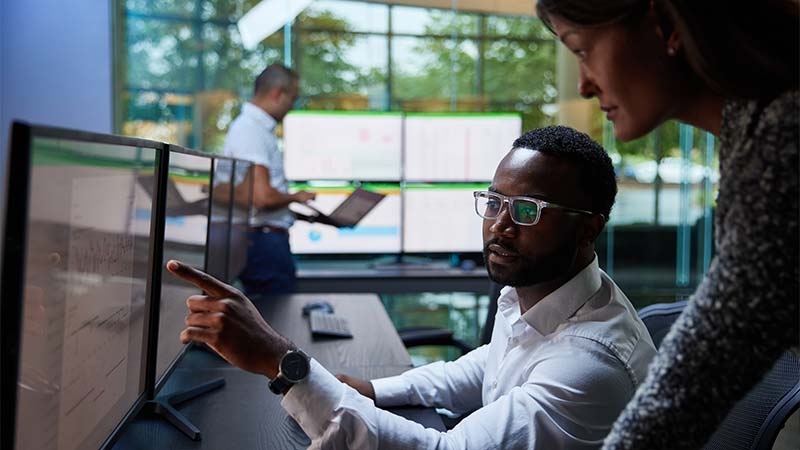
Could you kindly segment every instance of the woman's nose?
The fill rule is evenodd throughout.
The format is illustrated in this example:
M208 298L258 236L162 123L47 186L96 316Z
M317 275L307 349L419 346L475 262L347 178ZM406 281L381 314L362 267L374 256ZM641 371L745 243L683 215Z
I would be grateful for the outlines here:
M590 99L596 95L597 88L595 84L590 77L586 74L584 69L581 69L579 74L578 87L578 91L581 96L586 99Z

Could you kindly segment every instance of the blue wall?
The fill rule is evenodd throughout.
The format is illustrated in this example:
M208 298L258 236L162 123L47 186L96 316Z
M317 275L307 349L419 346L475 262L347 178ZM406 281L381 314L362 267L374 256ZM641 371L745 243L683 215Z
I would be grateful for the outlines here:
M113 129L112 104L112 47L111 0L0 0L0 146L0 163L4 169L0 173L0 203L5 197L5 169L7 160L9 127L12 120L19 119L34 123L109 133Z

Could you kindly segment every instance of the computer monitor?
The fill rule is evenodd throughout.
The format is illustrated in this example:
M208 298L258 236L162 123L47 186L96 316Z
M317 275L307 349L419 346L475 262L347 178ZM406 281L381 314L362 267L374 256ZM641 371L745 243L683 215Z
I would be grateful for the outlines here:
M122 425L144 404L144 366L153 242L150 237L154 224L152 199L141 185L140 175L154 184L163 144L144 140L13 123L11 135L2 265L3 300L0 304L0 345L2 349L2 380L0 384L0 446L4 449L48 449L67 450L104 447L113 441Z
M232 213L231 229L228 258L228 273L230 281L234 281L245 267L247 261L249 222L252 210L253 184L253 177L244 176L250 171L252 163L244 160L234 160L234 168L238 182L234 178L235 189Z
M475 213L473 190L485 190L490 183L441 183L437 184L409 183L404 186L403 195L403 253L469 253L482 251L482 232L483 220Z
M286 179L297 181L322 180L394 181L399 182L401 178L401 165L403 117L401 113L389 112L298 111L291 111L283 121L283 138Z
M492 180L495 169L502 158L511 148L514 141L521 135L521 118L518 114L500 113L479 114L469 113L460 114L410 113L406 116L404 128L404 180L411 182L480 182Z
M211 195L209 229L206 254L206 272L223 282L230 282L228 268L231 237L232 206L233 198L232 180L234 159L218 157L214 159L213 166L214 167L211 184Z
M361 188L386 195L354 228L339 228L325 224L297 221L290 230L290 244L294 254L382 254L399 253L401 249L401 200L399 184L362 184ZM357 187L351 183L329 184L322 185L295 184L292 189L304 189L316 192L315 207L324 213L329 214Z
M186 149L178 146L168 145L168 175L166 183L165 223L163 235L163 248L161 270L161 288L159 302L159 317L156 366L156 392L160 389L170 371L187 347L177 338L185 326L186 306L185 301L189 296L202 293L198 288L176 277L166 270L165 263L171 259L176 259L202 270L206 269L206 249L209 224L209 198L213 159L208 155Z

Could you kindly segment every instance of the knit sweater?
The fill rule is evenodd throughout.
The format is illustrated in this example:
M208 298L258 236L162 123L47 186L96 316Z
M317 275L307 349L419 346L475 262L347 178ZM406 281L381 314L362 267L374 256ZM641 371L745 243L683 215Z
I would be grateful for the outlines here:
M786 349L797 349L800 332L798 306L800 302L798 263L799 168L800 92L794 90L769 101L727 101L724 106L720 143L720 181L715 220L717 253L705 277L665 339L646 379L615 424L604 445L605 450L634 449L698 449L702 447L734 404L758 382Z

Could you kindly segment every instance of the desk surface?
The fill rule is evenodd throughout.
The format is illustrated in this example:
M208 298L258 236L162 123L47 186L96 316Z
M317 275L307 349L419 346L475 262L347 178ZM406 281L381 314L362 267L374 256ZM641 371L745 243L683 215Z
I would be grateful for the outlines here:
M200 349L191 349L170 376L162 390L164 395L221 377L225 378L226 385L182 405L179 410L203 432L203 441L193 442L165 421L148 413L143 413L127 426L114 449L218 449L229 448L252 449L304 449L311 443L294 420L287 415L280 405L281 397L272 394L267 387L267 378L236 369L214 354ZM378 297L373 294L299 294L277 299L254 301L259 310L275 329L290 339L334 373L340 372L364 378L373 378L398 374L411 367L410 359ZM326 300L333 305L336 313L348 318L354 339L312 340L307 321L301 314L302 305L311 300ZM390 411L431 427L443 429L441 421L432 409L398 408Z

